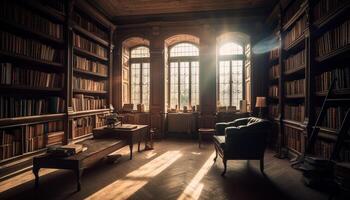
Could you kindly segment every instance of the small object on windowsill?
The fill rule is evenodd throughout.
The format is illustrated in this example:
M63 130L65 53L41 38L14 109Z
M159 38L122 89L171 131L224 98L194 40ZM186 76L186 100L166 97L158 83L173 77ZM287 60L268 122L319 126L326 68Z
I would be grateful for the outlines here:
M227 112L237 112L236 107L237 106L228 106L227 108Z
M192 112L196 112L196 107L194 106L192 106Z
M218 108L218 112L227 112L227 107L225 106L219 106Z
M188 109L187 111L187 106L184 106L183 108L183 112L186 113L187 113Z
M144 110L144 104L137 104L137 112L142 113L140 112L144 112L145 108Z

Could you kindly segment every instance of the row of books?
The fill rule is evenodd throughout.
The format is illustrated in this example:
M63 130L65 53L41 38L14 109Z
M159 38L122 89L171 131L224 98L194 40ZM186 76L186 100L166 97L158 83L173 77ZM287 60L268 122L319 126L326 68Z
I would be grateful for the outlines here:
M300 104L298 105L285 105L284 108L285 119L301 122L305 121L304 120L305 113L305 109L304 105Z
M317 21L318 20L328 15L337 9L345 5L348 1L346 0L319 0L317 4L315 6L313 10L314 19Z
M89 96L82 94L76 94L72 100L72 105L73 111L82 111L89 110L102 109L106 108L106 103L107 103L106 99L98 97Z
M39 2L38 3L42 4L42 5L50 7L64 14L66 9L65 8L65 2L67 1L61 0L34 0Z
M108 39L108 35L107 32L98 27L97 25L89 20L85 17L76 12L74 12L73 15L73 20L76 24L90 32L102 38L103 39L107 40Z
M63 144L64 138L64 131L55 131L57 132L52 132L48 133L46 137L47 137L46 142L46 146L59 145Z
M10 97L6 96L0 96L0 118L9 118L26 116L30 116L47 114L60 113L64 112L65 104L65 100L59 97L37 98Z
M279 109L279 105L275 104L270 104L268 107L268 112L270 117L273 118L277 118L279 115L280 114Z
M314 147L314 152L316 156L326 159L330 159L332 153L334 148L334 143L325 141L323 140L317 140Z
M284 25L296 14L299 9L300 11L301 3L305 0L294 0L292 3L285 12L284 15L283 19L282 17L283 22L283 26Z
M25 152L29 152L44 148L45 146L44 126L44 124L36 124L34 125L30 125L25 132Z
M30 29L36 32L42 33L50 36L54 38L59 39L63 38L63 25L54 23L51 21L39 15L38 15L30 10L24 8L13 1L12 1L5 0L0 2L0 17L4 20L9 21L12 23L18 24Z
M305 15L299 19L294 25L292 29L288 32L286 34L284 40L284 46L287 47L290 45L302 35L306 27L306 21L307 19Z
M94 121L93 117L89 116L88 117L84 117L76 119L73 122L73 138L74 138L92 133L92 130L94 126Z
M277 49L272 49L274 50L270 51L269 57L269 60L273 60L279 58L280 54L279 56L279 48L275 48Z
M287 147L295 150L299 152L302 152L302 142L301 137L302 139L302 134L300 130L292 128L292 127L285 126L284 128L285 140L285 145L287 145Z
M83 37L74 33L73 36L73 43L75 47L80 48L84 50L88 51L97 55L104 58L107 58L107 49Z
M107 124L106 121L106 114L99 114L101 115L97 115L96 120L96 128L104 126Z
M279 96L278 91L278 86L277 85L273 85L271 86L270 86L268 91L269 97L278 97Z
M0 50L3 51L10 53L15 54L26 56L36 59L49 61L54 62L61 62L62 60L62 55L59 51L55 49L50 46L43 44L37 41L20 37L7 32L0 31Z
M88 79L86 79L79 77L75 77L74 75L73 80L73 89L77 89L93 91L106 91L106 82L104 81L96 81Z
M108 66L99 62L93 61L86 58L81 57L76 55L74 55L73 64L74 67L78 69L87 71L99 74L106 75L107 75L108 71Z
M304 95L305 93L305 79L298 79L300 80L286 81L285 84L285 94L288 96L300 95Z
M305 49L296 54L291 56L285 60L284 59L285 68L285 72L292 71L299 68L304 67L305 67L306 61L306 53Z
M315 88L316 92L323 92L328 91L329 88L331 84L332 80L336 79L335 85L334 89L343 89L350 88L350 68L348 67L344 68L337 68L330 71L325 72L315 77Z
M321 126L323 126L329 128L336 129L340 128L342 122L345 117L346 108L340 107L331 107L326 110L325 118L324 116ZM316 107L315 109L316 113L316 116L318 116L320 112L320 107Z
M321 56L329 53L335 50L343 47L350 44L350 20L348 20L343 23L337 27L327 32L317 39L316 43L316 47L317 51L316 52L317 56Z
M14 156L19 155L22 153L22 134L23 128L21 127L17 127L13 128L8 128L0 130L0 158L1 160L9 158Z
M0 80L0 84L9 85L18 85L35 87L56 88L62 88L63 86L64 80L64 76L62 75L63 74L42 72L40 71L17 67L17 66L12 65L12 63L0 63L0 69L1 73Z
M280 70L280 65L278 64L274 65L269 69L269 76L270 80L276 79L279 78Z

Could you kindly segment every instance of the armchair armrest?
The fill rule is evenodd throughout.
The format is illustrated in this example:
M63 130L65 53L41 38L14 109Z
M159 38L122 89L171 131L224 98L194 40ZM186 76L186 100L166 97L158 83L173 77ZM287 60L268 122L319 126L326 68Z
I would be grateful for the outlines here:
M228 123L228 125L229 127L233 126L237 127L239 126L246 125L248 122L249 118L241 118L237 119L233 121Z

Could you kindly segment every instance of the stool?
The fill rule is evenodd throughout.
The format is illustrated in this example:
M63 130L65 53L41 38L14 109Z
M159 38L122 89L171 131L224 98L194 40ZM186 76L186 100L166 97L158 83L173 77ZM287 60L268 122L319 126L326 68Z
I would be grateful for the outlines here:
M198 136L199 142L198 140L199 144L199 148L201 148L202 138L202 136L207 135L211 136L212 137L215 133L215 129L209 128L199 128L198 130L199 138Z

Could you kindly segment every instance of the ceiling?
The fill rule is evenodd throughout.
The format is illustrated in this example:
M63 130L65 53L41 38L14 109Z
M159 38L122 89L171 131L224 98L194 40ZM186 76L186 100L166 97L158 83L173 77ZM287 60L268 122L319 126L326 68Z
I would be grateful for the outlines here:
M129 17L138 17L166 15L172 15L188 13L211 13L212 16L214 13L238 11L242 12L244 10L248 11L252 14L256 14L255 10L259 13L265 12L266 13L271 11L278 0L90 0L91 3L107 15L110 19L117 21L121 19L126 19Z

